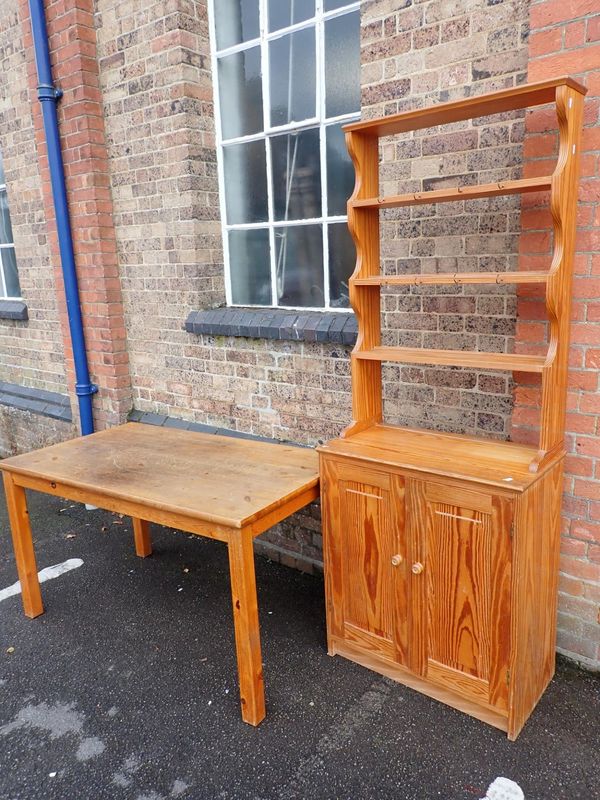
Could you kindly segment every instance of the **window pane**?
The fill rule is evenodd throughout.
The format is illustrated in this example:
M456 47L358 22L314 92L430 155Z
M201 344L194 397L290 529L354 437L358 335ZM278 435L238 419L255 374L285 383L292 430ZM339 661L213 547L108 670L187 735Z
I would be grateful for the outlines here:
M227 223L232 224L267 221L268 216L267 195L266 154L264 140L225 146L223 147L225 195Z
M315 0L269 0L268 6L269 26L271 32L308 19L314 17L315 11Z
M310 130L273 137L271 141L274 214L275 220L303 219L321 216L321 186L319 140L319 129Z
M0 153L0 185L4 185L6 182L3 164L3 158L1 150Z
M245 305L272 305L271 290L269 241L268 231L263 229L229 231L229 252L231 276L232 298L233 303Z
M350 4L353 0L324 0L324 11L327 12Z
M275 126L316 117L316 90L315 28L311 27L282 37L271 42L269 47L271 103L271 124Z
M0 244L12 243L14 242L10 217L7 194L6 190L2 189L0 192Z
M20 297L20 289L18 277L15 250L12 248L4 248L0 249L2 261L5 283L8 297ZM1 283L0 288L1 291Z
M253 47L248 50L219 59L218 75L222 128L222 137L226 139L256 133L263 130L262 87L260 59L260 47Z
M259 0L218 0L214 4L217 47L221 49L246 41L258 38L259 34Z
M330 298L330 305L334 307L349 307L349 278L354 270L356 259L356 253L354 244L346 223L339 223L328 226Z
M328 20L325 25L325 58L326 112L328 118L360 110L360 24L358 11Z
M333 125L326 128L327 187L328 201L328 216L347 215L347 201L353 191L355 180L355 172L349 155L346 146L344 133L340 125Z
M278 301L280 305L304 307L324 307L323 270L323 252L322 229L320 225L275 227L276 262L277 266L277 285Z

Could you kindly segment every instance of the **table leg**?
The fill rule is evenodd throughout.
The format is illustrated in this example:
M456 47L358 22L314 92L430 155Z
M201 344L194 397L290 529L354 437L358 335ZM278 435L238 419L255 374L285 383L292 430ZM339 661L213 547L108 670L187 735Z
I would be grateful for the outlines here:
M150 535L150 525L148 521L140 518L132 517L136 555L143 558L152 554L152 547Z
M13 543L18 575L21 586L22 601L25 614L30 618L34 618L42 614L44 610L41 595L30 525L25 492L24 488L16 484L10 474L5 472L3 476Z
M228 543L232 598L241 703L242 719L252 725L258 725L265 717L264 689L254 562L253 544L251 535L236 529L232 534Z

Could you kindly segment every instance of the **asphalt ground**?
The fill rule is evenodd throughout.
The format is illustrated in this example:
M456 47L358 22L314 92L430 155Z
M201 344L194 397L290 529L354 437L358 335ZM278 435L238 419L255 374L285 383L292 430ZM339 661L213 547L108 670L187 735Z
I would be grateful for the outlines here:
M256 730L240 721L226 549L224 544L153 526L154 555L144 560L135 556L130 521L101 510L89 511L53 497L31 494L29 502L39 569L78 558L84 565L41 585L47 613L33 621L23 617L19 595L0 600L0 800L150 800L218 798L302 800L393 798L397 800L479 800L497 776L504 776L519 784L527 800L594 800L600 797L600 678L560 659L556 676L516 743L510 743L502 733L348 661L325 654L323 581L256 557L268 717ZM0 591L17 580L3 498L0 502Z

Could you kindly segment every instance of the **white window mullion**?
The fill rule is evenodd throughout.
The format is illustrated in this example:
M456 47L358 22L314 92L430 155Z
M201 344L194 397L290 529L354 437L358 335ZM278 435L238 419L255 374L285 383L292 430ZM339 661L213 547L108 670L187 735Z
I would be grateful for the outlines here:
M224 277L226 300L227 305L232 304L232 294L229 252L229 237L227 228L226 205L225 194L226 190L224 172L224 158L222 140L222 131L220 107L220 98L218 80L218 63L216 43L215 11L214 4L217 0L209 0L209 13L212 24L209 24L209 38L211 54L211 67L213 86L214 110L215 138L217 149L217 165L220 213L222 230L222 236L224 271Z
M360 0L357 2L350 2L346 5L340 7L327 12L323 11L322 15L325 20L327 20L343 15L347 14L353 11L360 10ZM322 6L321 0L317 0L318 6Z
M321 225L324 223L338 223L347 221L347 216L332 216L324 217L320 216L313 218L308 218L281 220L274 221L273 225L277 227L295 227L307 225ZM232 223L225 226L228 230L264 229L268 223L262 222L254 222L252 223Z
M1 253L0 254L0 298L7 298L8 292L4 272L4 266Z
M317 103L318 115L320 119L319 134L320 152L321 196L323 222L321 227L322 237L324 281L324 309L330 309L330 289L328 257L329 257L327 222L325 221L328 215L327 186L326 135L325 121L326 117L325 99L325 63L324 30L322 0L317 0L316 5L317 20L316 25L316 49Z
M277 306L276 254L274 229L273 224L274 219L273 184L271 149L271 142L270 137L265 135L265 144L267 191L269 248L271 288L271 305ZM261 37L261 63L263 107L263 128L265 132L271 127L270 120L270 83L268 42L266 36L268 28L267 9L267 0L259 0L259 21Z

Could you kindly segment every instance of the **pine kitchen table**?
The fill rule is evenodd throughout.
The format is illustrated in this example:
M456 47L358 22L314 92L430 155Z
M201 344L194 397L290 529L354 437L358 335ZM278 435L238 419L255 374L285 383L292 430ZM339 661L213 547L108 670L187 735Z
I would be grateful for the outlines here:
M151 554L150 521L225 542L228 546L236 647L243 721L257 726L265 716L265 706L253 548L253 538L317 498L319 491L318 460L314 450L134 423L124 425L0 461L25 614L32 619L44 612L26 503L25 488L104 508L132 517L136 552L141 558Z

